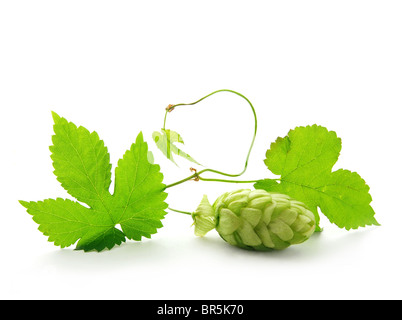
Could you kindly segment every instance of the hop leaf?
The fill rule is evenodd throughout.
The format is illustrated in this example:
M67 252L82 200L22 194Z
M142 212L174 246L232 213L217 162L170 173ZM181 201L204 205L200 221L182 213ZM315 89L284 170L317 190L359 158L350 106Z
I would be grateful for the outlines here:
M154 131L152 136L154 141L157 146L167 158L177 165L173 157L173 153L199 165L201 165L188 154L179 149L174 143L178 143L185 144L182 138L177 132L167 129L161 129L161 132Z
M374 217L375 213L370 204L372 199L369 193L369 187L357 173L341 169L333 172L332 168L338 159L341 148L341 139L337 137L336 133L320 126L315 125L304 127L298 127L290 131L286 137L277 139L266 153L265 163L271 172L280 176L279 183L274 179L259 180L254 186L264 190L284 193L300 201L304 202L315 215L317 223L317 230L321 230L318 226L319 218L317 207L327 216L330 221L340 227L348 230L369 225L379 225Z
M111 180L111 170L110 157L106 147L95 131L91 133L83 127L78 127L53 113L55 134L52 139L54 145L50 147L56 178L68 193L79 201L87 204L89 208L82 205L78 202L60 198L34 202L19 201L33 217L33 220L39 224L39 229L44 235L49 236L48 240L61 247L66 247L78 242L76 248L84 251L110 249L128 239L140 240L144 237L150 238L162 225L161 221L166 213L167 205L164 201L168 195L163 192L165 186L162 182L163 176L158 165L151 163L147 144L143 139L142 132L138 135L136 141L119 161L115 173L115 190L113 196L109 191Z

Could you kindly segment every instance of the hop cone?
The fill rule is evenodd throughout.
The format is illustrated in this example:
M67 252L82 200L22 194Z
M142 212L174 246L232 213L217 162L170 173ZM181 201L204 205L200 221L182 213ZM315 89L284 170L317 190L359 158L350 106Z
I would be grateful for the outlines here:
M264 190L256 190L243 189L225 193L216 200L212 207L204 196L201 204L193 214L194 223L196 228L196 234L202 236L215 227L222 238L229 243L242 248L259 250L282 249L286 248L291 245L301 243L308 239L315 230L315 221L314 214L306 208L304 204L291 198L286 195L274 193L269 193Z

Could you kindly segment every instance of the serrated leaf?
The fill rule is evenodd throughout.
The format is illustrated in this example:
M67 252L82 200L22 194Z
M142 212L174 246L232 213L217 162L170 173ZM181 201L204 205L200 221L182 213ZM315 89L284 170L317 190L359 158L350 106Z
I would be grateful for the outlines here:
M164 187L162 183L163 176L158 165L151 164L148 160L148 148L147 144L143 142L142 134L140 134L135 143L131 147L119 161L116 170L116 179L114 199L114 205L118 210L115 214L121 226L123 231L129 239L140 240L142 236L150 238L152 234L156 233L158 228L162 227L160 220L164 217L167 206L164 202L168 194L161 192Z
M126 238L139 240L143 237L148 237L157 232L157 228L163 227L160 220L164 218L167 205L164 201L168 195L163 192L165 186L162 182L163 176L158 165L154 164L146 143L143 139L142 132L138 135L136 141L119 161L116 170L116 181L114 194L110 194L111 174L110 157L106 147L95 131L91 133L86 129L77 126L53 113L55 134L52 139L53 143L51 147L53 164L57 178L68 193L79 201L88 204L88 208L75 201L60 198L34 202L19 201L33 217L33 220L39 224L39 229L44 235L49 236L48 240L61 247L67 247L77 242L77 249L88 251L92 250L101 251L106 248L110 249L124 242Z
M111 196L109 192L109 188L111 183L111 170L110 157L107 149L102 141L96 132L90 133L87 129L82 126L78 127L74 124L59 116L53 112L54 125L53 128L55 133L52 137L53 145L49 148L52 153L51 158L53 161L54 173L64 189L79 201L86 203L94 209L103 209L105 201L109 201Z
M365 182L357 173L341 169L333 172L332 168L338 159L341 149L341 139L337 137L336 133L320 126L314 125L305 127L298 127L290 131L286 137L277 139L266 153L266 157L264 161L268 168L273 173L280 176L279 183L274 179L267 179L259 181L255 184L255 188L284 193L306 204L315 214L317 221L317 230L321 229L318 227L319 217L317 208L319 207L322 213L327 216L330 221L340 227L348 230L369 225L379 225L374 216L374 211L370 205L372 199L369 193L369 188Z
M161 129L161 132L156 132L158 131L153 132L152 136L154 141L157 146L167 158L177 165L174 159L173 154L175 154L187 160L200 165L197 161L188 154L183 151L176 146L175 143L179 143L184 144L182 137L176 132L168 129Z

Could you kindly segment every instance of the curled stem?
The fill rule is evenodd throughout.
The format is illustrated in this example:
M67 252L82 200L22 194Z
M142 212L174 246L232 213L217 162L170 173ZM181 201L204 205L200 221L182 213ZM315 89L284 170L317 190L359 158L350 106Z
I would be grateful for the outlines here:
M248 164L249 159L254 143L256 137L257 129L257 118L255 110L251 102L243 95L235 91L227 89L222 89L213 92L205 96L194 102L190 103L182 103L178 104L170 105L166 108L166 111L164 119L163 129L165 129L166 125L167 114L175 108L179 106L194 105L211 96L217 93L222 92L228 92L233 93L241 97L246 100L251 108L254 118L254 130L253 135L249 149L246 158L245 164L243 169L240 173L234 174L227 173L210 168L204 169L184 179L172 184L168 185L166 188L177 185L181 183L189 180L194 178L195 180L212 181L231 182L236 183L236 181L232 181L228 180L227 181L220 179L205 179L199 176L205 172L210 172L230 177L237 177L241 175L246 171Z
M259 180L247 180L243 181L235 180L219 179L205 178L201 177L201 173L210 172L225 176L232 177L237 177L241 175L246 171L248 164L249 159L254 143L256 137L257 129L257 118L255 110L251 102L243 95L235 91L227 89L222 89L213 92L192 103L183 103L172 105L170 104L166 109L163 126L163 130L167 129L166 128L166 122L168 113L172 112L176 107L181 106L190 105L194 105L211 96L217 93L222 92L228 92L233 93L241 97L246 100L251 108L254 118L254 131L250 146L246 157L245 164L243 169L240 173L234 174L222 172L211 168L204 169L198 172L195 168L190 168L193 174L183 179L165 186L164 190L165 189L176 186L189 180L199 181L200 180L205 181L209 181L229 183L254 183ZM174 209L169 207L168 210L188 215L192 215L192 213L185 211Z

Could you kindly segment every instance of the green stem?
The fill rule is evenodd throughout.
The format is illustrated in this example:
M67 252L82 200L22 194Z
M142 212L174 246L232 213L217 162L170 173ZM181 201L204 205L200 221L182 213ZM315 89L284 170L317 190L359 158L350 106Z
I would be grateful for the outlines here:
M165 186L164 190L171 187L176 186L189 180L194 179L198 179L202 181L218 182L233 183L254 183L260 180L236 180L218 179L204 178L199 175L201 173L205 171L200 171L199 173L195 173L192 175L188 177L174 183Z
M201 173L208 172L212 172L221 175L232 177L237 177L241 175L246 171L251 151L255 141L257 130L257 118L255 110L251 102L243 95L235 91L227 89L222 89L213 92L192 103L183 103L171 105L169 110L167 109L165 114L164 121L163 130L166 126L166 120L168 112L173 110L176 106L194 105L211 96L214 94L221 92L228 92L233 93L241 97L247 101L251 108L254 118L254 131L253 136L246 158L245 165L243 169L240 173L236 174L231 174L212 169L205 169L199 172L195 176L199 176ZM193 175L174 184L167 186L169 187L180 183L189 180L194 177ZM214 181L212 180L204 180L207 181Z
M168 207L169 210L172 211L188 215L192 215L192 213L188 212L175 209Z
M194 173L194 174L188 177L174 183L167 185L166 185L164 189L165 189L175 186L192 179L196 178L198 175L198 173Z
M231 183L254 183L258 181L260 180L240 180L242 181L236 180L218 179L210 179L199 177L199 180L206 181L220 182Z
M167 115L169 111L167 110L166 110L164 118L163 129L164 130L165 130L166 124Z

